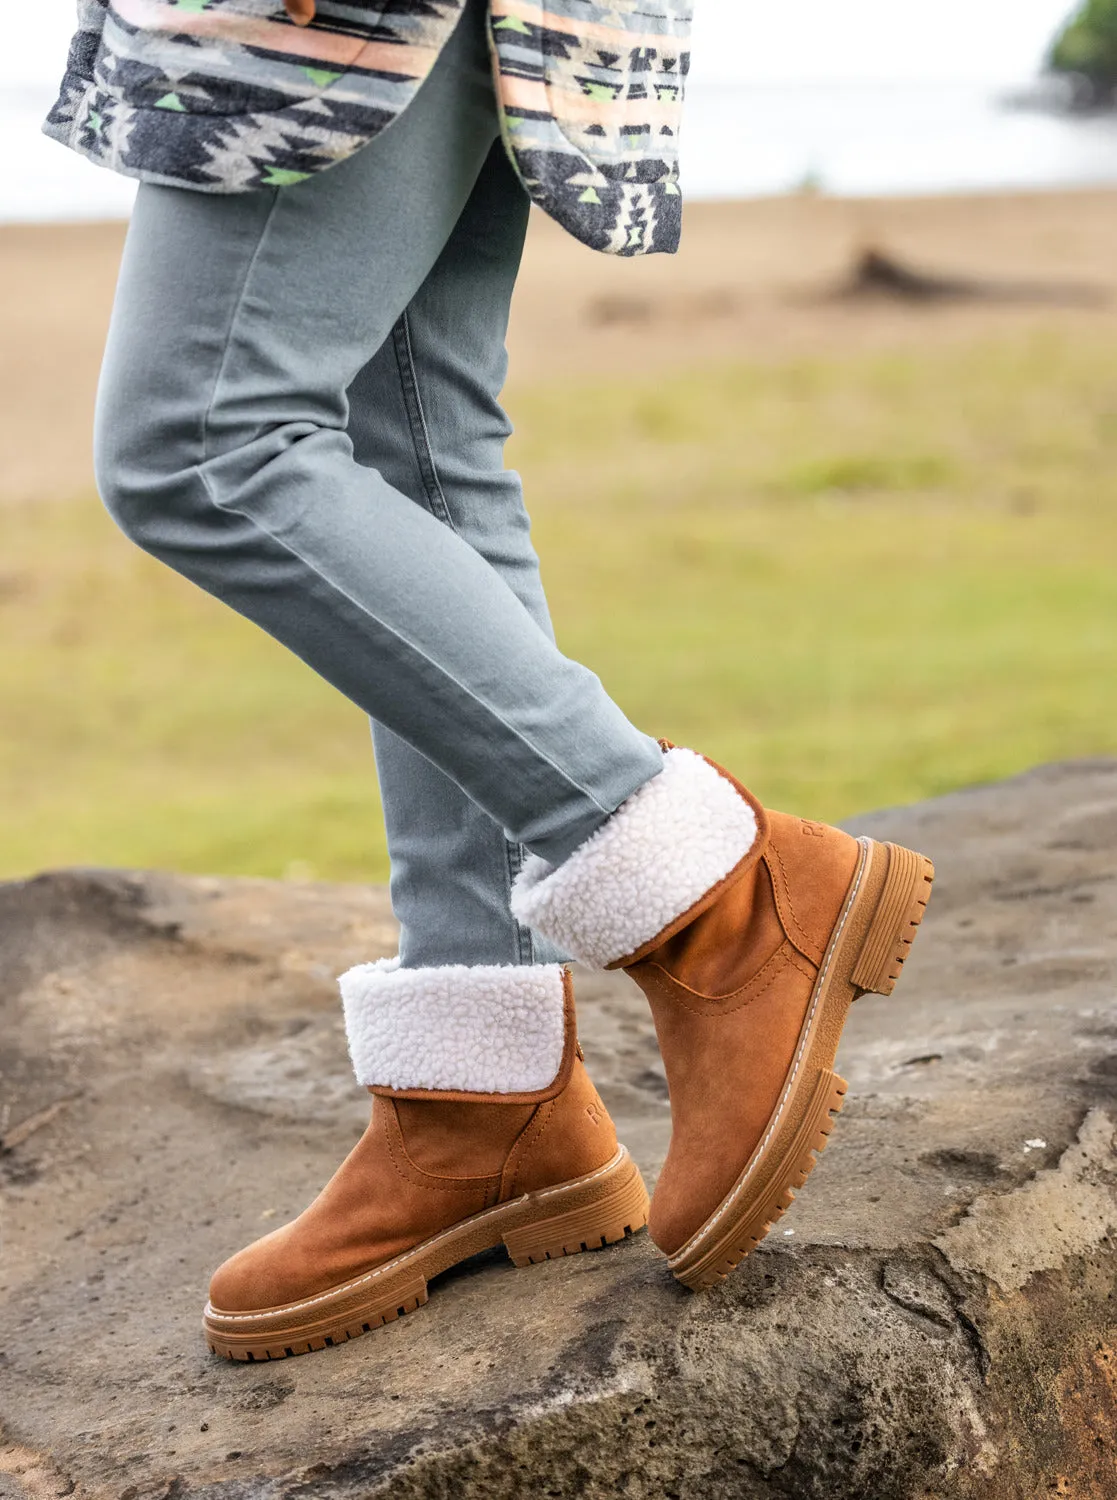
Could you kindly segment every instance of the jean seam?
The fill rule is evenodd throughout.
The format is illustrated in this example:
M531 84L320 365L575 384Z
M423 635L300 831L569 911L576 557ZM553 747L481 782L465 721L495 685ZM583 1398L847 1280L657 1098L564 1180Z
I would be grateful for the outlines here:
M406 309L392 331L404 405L419 472L431 512L451 528L456 530L450 508L440 480L421 394L408 314Z
M442 485L434 456L430 430L423 403L408 314L405 309L392 332L402 397L419 473L431 513L456 531L448 500ZM532 931L512 916L516 958L521 965L532 965L536 957ZM525 851L522 845L503 837L509 909L512 885L523 864Z
M210 422L217 403L218 392L227 366L235 333L243 308L249 285L280 202L280 190L275 188L267 215L260 229L256 244L249 259L231 314L209 398L202 420L202 462L208 461L209 455L208 443ZM213 504L218 504L203 477L203 484Z
M392 333L402 396L419 473L431 512L456 531L447 496L441 483L424 406L411 333L410 317L405 309ZM516 957L519 964L531 966L535 960L535 940L530 929L512 917ZM525 853L523 845L503 837L509 909L512 885L523 864Z
M516 934L518 958L521 965L532 965L535 961L535 950L533 932L513 916L512 920ZM515 880L522 869L526 852L523 846L511 840L505 839L506 862L508 878L509 908L511 904L511 891Z

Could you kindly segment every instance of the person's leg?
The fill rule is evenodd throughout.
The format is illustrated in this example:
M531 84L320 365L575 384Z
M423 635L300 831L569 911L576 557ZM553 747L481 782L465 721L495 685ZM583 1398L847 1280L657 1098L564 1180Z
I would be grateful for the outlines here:
M117 520L141 545L265 628L380 722L438 766L516 841L551 859L563 858L662 765L658 746L629 723L591 672L563 657L504 580L462 537L353 457L346 391L425 280L449 238L496 138L497 126L482 7L474 4L408 111L369 148L308 182L273 192L221 197L157 187L141 188L127 245L99 403L97 453L101 492Z
M222 199L158 188L140 191L109 346L98 423L98 472L109 509L142 545L269 630L475 798L498 830L546 848L570 847L663 763L659 748L629 725L589 672L565 660L509 583L451 526L352 453L347 391L430 276L489 158L497 127L481 0L469 0L465 20L408 112L370 148L310 182L283 192ZM274 1358L357 1335L425 1301L427 1280L483 1248L504 1243L520 1265L611 1242L644 1225L648 1195L584 1069L577 1041L571 974L558 963L529 962L516 961L360 965L343 980L347 1037L359 1082L374 1093L369 1130L305 1214L227 1261L214 1276L205 1324L212 1347L234 1358ZM510 278L519 249L514 234L505 238L498 275Z
M511 429L499 400L508 364L504 344L509 308L528 220L529 201L499 141L494 143L464 211L439 259L387 340L350 388L350 431L356 459L453 529L494 567L549 637L552 631L518 475L504 467L504 445ZM404 740L373 720L373 734L389 844L393 908L400 923L402 965L547 963L559 956L555 947L516 921L510 910L510 886L523 864L523 851L459 786Z

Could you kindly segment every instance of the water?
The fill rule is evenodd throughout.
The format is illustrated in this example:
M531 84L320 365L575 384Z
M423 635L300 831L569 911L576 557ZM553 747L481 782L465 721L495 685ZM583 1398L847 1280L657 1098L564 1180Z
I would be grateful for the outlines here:
M689 102L683 141L684 188L690 196L710 198L778 194L809 184L835 195L887 195L1117 184L1117 116L1074 119L1001 107L1004 85L969 81L774 83L730 84L696 80ZM105 218L127 214L135 185L85 162L40 135L38 125L50 101L50 85L0 88L0 137L10 144L0 183L0 220Z
M905 82L847 82L711 85L694 89L684 129L685 184L691 196L716 197L780 193L809 182L825 192L843 196L913 194L1117 184L1117 115L1076 118L1004 107L1004 84L936 80Z

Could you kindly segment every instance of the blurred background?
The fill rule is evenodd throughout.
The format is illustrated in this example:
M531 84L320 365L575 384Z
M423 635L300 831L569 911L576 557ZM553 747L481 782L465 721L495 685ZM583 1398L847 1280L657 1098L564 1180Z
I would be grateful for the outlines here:
M517 428L508 460L523 472L561 645L594 667L638 724L726 760L768 803L827 820L1009 774L1038 762L1117 750L1117 0L943 0L937 3L699 0L683 164L689 202L681 255L621 264L585 251L539 216L533 224L513 318L508 404ZM363 717L254 629L137 552L116 533L93 494L88 438L97 366L133 187L40 137L74 21L69 0L14 6L0 68L0 121L7 144L0 213L0 878L63 864L106 864L317 879L384 879L388 870Z

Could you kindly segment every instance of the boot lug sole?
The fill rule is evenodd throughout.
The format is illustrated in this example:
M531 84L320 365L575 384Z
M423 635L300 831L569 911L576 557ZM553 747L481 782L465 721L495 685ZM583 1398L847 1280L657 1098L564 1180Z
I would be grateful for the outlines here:
M618 1242L638 1232L647 1223L648 1195L638 1169L624 1146L609 1163L592 1173L485 1210L423 1242L393 1260L312 1297L277 1308L229 1314L207 1304L202 1320L208 1346L213 1353L242 1363L275 1360L340 1344L400 1318L427 1302L429 1280L474 1255L504 1245L516 1266L525 1266Z
M764 1238L794 1200L824 1150L848 1087L832 1067L851 1002L868 991L890 996L899 977L929 900L934 871L930 860L903 847L861 838L862 853L820 970L795 1056L782 1095L759 1145L732 1190L694 1235L667 1260L674 1277L696 1292L720 1283Z

